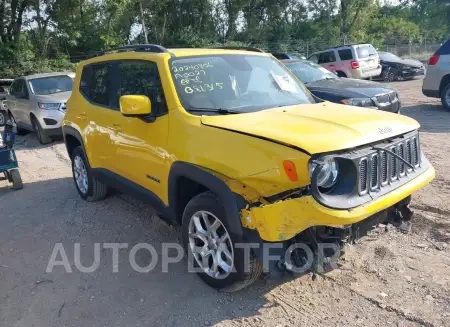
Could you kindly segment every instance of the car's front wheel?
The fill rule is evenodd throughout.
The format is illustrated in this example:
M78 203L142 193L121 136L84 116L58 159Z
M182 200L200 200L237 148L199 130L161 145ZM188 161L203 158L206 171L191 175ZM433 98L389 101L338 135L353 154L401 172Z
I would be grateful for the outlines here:
M91 202L97 201L103 199L106 195L108 190L107 186L96 179L92 172L85 155L82 147L77 147L72 154L72 168L75 185L80 196L85 200Z
M443 90L441 96L441 100L444 107L445 108L448 110L450 110L450 82Z
M182 222L183 240L192 264L200 278L211 287L226 292L234 292L242 289L253 283L262 273L262 264L251 251L247 256L244 247L236 246L243 240L230 232L230 228L226 218L226 213L223 205L219 198L212 192L205 192L194 197L188 204L185 209Z
M36 133L39 141L42 145L45 145L51 143L52 141L51 137L47 135L46 131L43 129L37 119L33 117L32 119L32 123L33 129Z

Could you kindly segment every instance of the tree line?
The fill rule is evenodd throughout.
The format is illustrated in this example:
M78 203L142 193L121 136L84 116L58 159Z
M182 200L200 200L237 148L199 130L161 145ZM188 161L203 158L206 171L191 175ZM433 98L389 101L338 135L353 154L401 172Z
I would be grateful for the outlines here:
M72 69L74 64L87 56L103 49L128 44L147 42L161 44L168 47L198 47L228 45L258 45L273 51L287 49L290 43L303 41L311 44L327 46L350 42L369 42L375 45L430 42L437 42L450 37L450 0L399 0L394 3L390 0L171 0L0 0L0 78L43 71Z

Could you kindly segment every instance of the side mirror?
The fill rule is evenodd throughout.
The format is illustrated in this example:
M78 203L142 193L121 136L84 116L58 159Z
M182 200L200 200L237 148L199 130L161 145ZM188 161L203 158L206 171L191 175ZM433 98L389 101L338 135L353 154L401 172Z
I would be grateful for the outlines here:
M140 95L125 95L120 97L120 109L121 113L125 116L147 116L151 114L151 102L148 96Z

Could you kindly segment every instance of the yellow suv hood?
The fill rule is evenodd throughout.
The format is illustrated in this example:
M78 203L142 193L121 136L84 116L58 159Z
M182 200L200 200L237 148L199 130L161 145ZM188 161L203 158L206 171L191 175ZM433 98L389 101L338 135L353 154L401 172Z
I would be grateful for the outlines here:
M252 113L231 115L211 116L202 116L201 121L205 125L230 130L259 137L299 148L311 154L347 149L374 142L411 131L420 128L419 123L410 118L396 114L370 109L347 106L326 102L318 104L301 105L264 110Z

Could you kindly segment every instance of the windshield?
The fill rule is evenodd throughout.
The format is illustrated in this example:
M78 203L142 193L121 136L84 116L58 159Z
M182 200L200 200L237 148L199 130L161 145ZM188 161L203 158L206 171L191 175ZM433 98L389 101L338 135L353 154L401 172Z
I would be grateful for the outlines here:
M56 76L34 79L29 81L30 87L32 92L37 95L45 95L63 92L72 91L73 83L73 79L66 75L59 75L61 76Z
M315 103L308 92L283 65L270 57L250 55L215 55L213 56L203 56L175 59L171 60L171 70L178 94L183 105L187 110L197 108L217 110L221 109L232 110L236 112L252 112L270 108L300 104Z
M379 54L377 52L375 49L372 45L368 44L370 45L365 45L357 46L356 48L358 56L359 59L367 58L371 56L375 56Z
M305 61L306 62L297 62L287 63L286 66L305 84L316 81L328 79L335 79L338 77L326 69L314 63Z
M388 61L395 62L401 61L403 60L399 57L391 53L380 53L380 59L384 61Z

